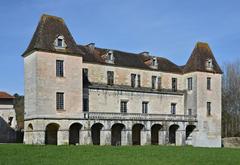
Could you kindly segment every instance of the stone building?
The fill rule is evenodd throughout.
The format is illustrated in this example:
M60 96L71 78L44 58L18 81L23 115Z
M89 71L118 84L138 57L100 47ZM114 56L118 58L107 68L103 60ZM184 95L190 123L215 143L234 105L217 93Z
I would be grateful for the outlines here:
M0 143L5 143L16 142L16 127L17 129L16 116L15 111L13 107L13 103L14 97L5 92L0 92Z
M185 66L178 66L165 58L151 55L147 51L137 54L116 50L99 48L93 43L86 45L78 45L74 40L63 19L53 16L43 15L28 47L23 54L25 71L25 127L24 144L70 144L119 145L135 145L158 144L189 145L207 147L221 147L221 82L222 72L207 43L198 42Z

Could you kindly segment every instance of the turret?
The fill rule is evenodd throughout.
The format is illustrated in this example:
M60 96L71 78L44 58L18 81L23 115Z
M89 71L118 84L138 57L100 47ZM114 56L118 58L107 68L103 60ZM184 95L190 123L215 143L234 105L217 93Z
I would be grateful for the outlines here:
M193 139L193 145L196 146L217 147L221 147L221 85L222 71L217 62L208 44L199 42L196 45L192 53L192 54L184 68L184 73L186 81L187 87L186 107L185 110L187 114L191 113L197 116L198 123L197 130L193 131L195 132Z

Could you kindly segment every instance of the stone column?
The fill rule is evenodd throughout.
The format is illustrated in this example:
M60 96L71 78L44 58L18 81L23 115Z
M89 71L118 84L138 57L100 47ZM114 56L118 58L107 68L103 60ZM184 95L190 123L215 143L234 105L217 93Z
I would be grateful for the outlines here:
M111 130L107 129L102 129L100 132L100 145L111 145Z
M185 145L185 130L177 130L176 133L176 146L180 146Z
M151 131L149 130L143 130L145 129L141 130L141 138L140 136L141 140L141 144L139 145L150 145L151 143Z
M40 145L41 143L41 145L45 144L45 130L36 130L32 132L32 142L31 140L32 144L36 144Z
M128 145L132 145L132 131L130 130L125 130L127 129L123 130L122 129L121 136L121 145L124 146Z
M24 144L32 144L30 141L30 132L28 131L24 131L24 141L23 139Z
M166 140L167 132L166 130L160 130L159 132L159 136L158 141L159 139L159 145L163 145L166 144Z
M82 129L84 130L80 130L80 139L79 142L80 140L80 145L87 145L92 144L91 130L89 129Z
M59 129L61 130L58 130L57 136L58 140L57 138L57 144L60 145L68 145L69 143L69 130L63 129Z

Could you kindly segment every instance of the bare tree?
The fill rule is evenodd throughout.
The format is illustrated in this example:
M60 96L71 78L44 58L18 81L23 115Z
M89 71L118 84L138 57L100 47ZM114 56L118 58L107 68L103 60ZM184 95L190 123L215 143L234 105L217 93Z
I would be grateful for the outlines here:
M240 62L238 59L237 61L230 63L226 63L223 68L224 72L223 78L222 89L222 104L223 108L222 115L222 135L223 137L227 137L240 136Z

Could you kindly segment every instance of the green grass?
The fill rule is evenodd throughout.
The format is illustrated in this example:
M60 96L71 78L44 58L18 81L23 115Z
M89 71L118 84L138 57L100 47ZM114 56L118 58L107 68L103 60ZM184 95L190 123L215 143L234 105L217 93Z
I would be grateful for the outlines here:
M160 146L132 146L122 147L100 146L36 146L17 144L0 144L0 165L6 165L10 164L17 165L33 165L38 164L45 165L65 165L72 164L76 165L80 164L105 165L131 165L129 164L138 165L152 165L156 164L169 165L191 165L195 165L200 164L204 165L211 164L215 164L219 165L226 164L240 165L240 149L228 149L224 148L216 149L204 148L182 147Z

